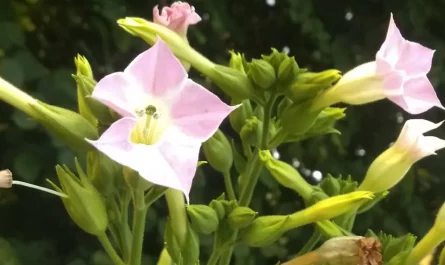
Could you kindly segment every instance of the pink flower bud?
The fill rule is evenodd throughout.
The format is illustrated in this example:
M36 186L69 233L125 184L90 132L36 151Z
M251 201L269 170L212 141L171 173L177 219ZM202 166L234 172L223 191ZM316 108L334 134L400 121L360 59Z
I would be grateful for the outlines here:
M201 17L196 13L194 7L189 5L188 3L178 1L174 3L169 7L163 7L160 13L157 5L153 10L153 21L158 24L165 26L174 31L183 37L186 37L188 26L195 24L201 21Z

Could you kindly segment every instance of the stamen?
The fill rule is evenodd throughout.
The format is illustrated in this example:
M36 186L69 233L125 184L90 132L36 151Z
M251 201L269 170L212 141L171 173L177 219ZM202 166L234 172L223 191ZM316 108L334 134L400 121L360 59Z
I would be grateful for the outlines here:
M9 170L4 170L0 171L0 188L10 188L14 185L18 185L27 187L35 189L49 193L60 197L66 198L70 197L69 196L63 193L58 192L51 189L46 188L42 187L32 184L21 181L13 180L12 176L12 172Z

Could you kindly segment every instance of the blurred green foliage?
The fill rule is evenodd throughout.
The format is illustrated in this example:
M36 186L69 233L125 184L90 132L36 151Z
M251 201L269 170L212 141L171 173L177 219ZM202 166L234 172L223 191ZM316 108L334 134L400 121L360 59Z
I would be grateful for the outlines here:
M392 0L344 0L340 1L306 0L189 0L204 20L189 30L189 42L213 61L227 63L229 48L244 52L249 57L258 57L262 53L268 53L271 47L288 50L300 66L316 71L333 68L345 71L356 65L373 59L385 36L391 11L404 37L437 50L430 76L440 98L445 101L445 57L444 0ZM74 58L78 53L88 57L97 80L106 74L123 69L132 58L148 47L144 42L129 35L117 26L116 19L126 16L139 16L151 20L153 5L169 5L170 1L110 0L1 0L0 5L0 76L34 96L47 102L72 109L76 109L76 96L75 83L71 76L74 71ZM105 265L110 263L95 239L79 230L68 217L59 199L46 194L16 187L11 190L0 190L0 265L33 264ZM315 171L337 175L352 175L355 180L360 181L372 160L395 140L405 119L412 118L390 102L384 101L364 106L348 108L346 118L336 126L343 134L319 137L296 144L282 146L279 151L280 158L295 165L311 183L318 183L311 175ZM444 153L419 162L396 189L373 209L357 218L355 232L364 234L367 229L380 230L399 236L409 232L421 237L432 224L435 213L444 200L445 173ZM45 186L45 178L55 179L54 165L58 163L71 165L74 154L23 113L5 104L0 104L0 168L10 168L18 179ZM308 226L289 232L274 245L260 249L252 249L242 246L235 248L236 265L269 264L297 253L311 234L313 227ZM265 172L255 193L252 208L262 214L290 213L302 207L302 202L296 194L280 187ZM160 201L150 210L147 219L146 264L154 264L163 244L162 234L166 212L164 202ZM223 177L206 167L200 170L192 191L192 203L207 203L222 192ZM441 119L441 110L434 109L420 117L437 122ZM211 251L211 238L203 238L201 242L204 258ZM190 75L198 81L206 82L193 70ZM438 136L444 137L445 131L443 127L435 131ZM226 123L222 130L230 131Z

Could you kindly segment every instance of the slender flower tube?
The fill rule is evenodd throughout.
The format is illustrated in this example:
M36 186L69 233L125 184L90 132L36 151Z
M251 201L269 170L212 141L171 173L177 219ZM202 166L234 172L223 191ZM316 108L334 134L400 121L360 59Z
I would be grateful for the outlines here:
M188 198L198 161L198 155L201 144L212 136L216 131L221 123L237 106L233 107L227 105L216 96L203 87L189 79L184 68L160 37L154 46L136 57L123 72L112 73L99 81L91 96L119 113L123 118L115 122L101 136L97 141L87 140L94 146L113 160L138 172L140 176L152 183L182 191Z
M436 124L426 120L420 119L413 119L406 122L396 142L373 161L367 172L364 180L357 190L370 191L375 193L385 191L390 189L398 183L405 175L414 163L427 156L435 155L436 151L445 147L445 140L435 137L422 135L425 133L439 127L443 122Z
M196 13L194 7L189 5L188 3L178 1L173 3L170 7L163 7L160 13L157 4L153 10L153 19L154 23L162 25L178 33L181 37L186 38L188 26L195 24L201 21L201 17Z
M432 85L427 77L427 73L430 71L433 57L435 51L414 42L409 41L403 38L393 19L392 13L386 38L380 49L376 55L376 60L358 66L348 72L342 77L338 83L314 99L312 109L321 109L336 103L342 102L353 105L360 105L387 98L402 108L409 113L414 114L422 113L435 106L444 109L437 96Z

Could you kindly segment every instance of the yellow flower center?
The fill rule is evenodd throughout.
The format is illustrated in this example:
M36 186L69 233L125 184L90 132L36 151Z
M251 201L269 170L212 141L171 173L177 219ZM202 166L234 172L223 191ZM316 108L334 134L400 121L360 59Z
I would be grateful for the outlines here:
M136 113L138 117L136 125L131 134L130 138L132 142L142 144L151 145L157 143L160 139L167 128L168 118L163 116L161 112L153 105L148 105L145 109L137 110Z

